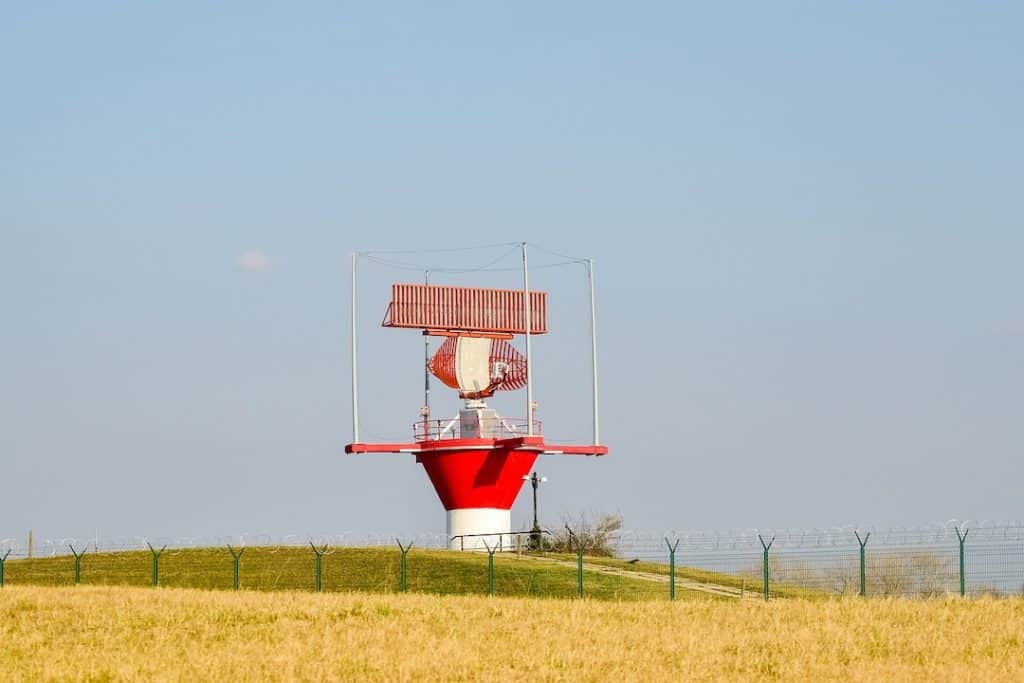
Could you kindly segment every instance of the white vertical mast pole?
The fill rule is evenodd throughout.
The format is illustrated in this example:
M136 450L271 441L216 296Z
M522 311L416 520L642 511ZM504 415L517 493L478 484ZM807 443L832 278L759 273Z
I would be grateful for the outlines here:
M429 337L424 330L424 413L423 417L424 423L424 438L429 438L429 429L428 429L430 410L430 373L429 369L430 363L430 346ZM425 285L429 286L430 269L427 269L424 276Z
M598 371L596 329L596 315L594 273L594 265L592 257L586 260L589 284L591 315L591 328L592 378L593 428L593 439L594 445L599 445L599 411L598 388Z
M351 256L351 372L353 443L359 443L358 377L357 332L357 253L353 252Z
M527 243L521 243L523 267L523 272L525 335L525 342L527 362L527 408L528 436L534 436L533 398L531 339L532 315L528 278Z

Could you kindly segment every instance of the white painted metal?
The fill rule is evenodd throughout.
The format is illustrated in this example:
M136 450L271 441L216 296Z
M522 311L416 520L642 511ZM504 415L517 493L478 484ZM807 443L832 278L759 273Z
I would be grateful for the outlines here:
M593 259L587 258L587 265L591 310L591 333L592 343L591 347L592 359L592 398L593 420L593 445L599 445L599 412L598 389L598 371L596 329L596 313Z
M357 253L352 253L351 258L351 364L352 414L353 443L359 443L360 439L359 434L358 385L357 324Z
M456 377L460 390L467 393L484 391L491 383L490 363L491 339L471 337L458 337L456 343L455 365Z
M422 411L422 415L425 421L429 420L430 412L430 336L424 333L424 405ZM425 285L429 285L430 270L426 270L424 276Z
M460 417L459 421L460 425L459 438L480 438L480 423L478 409L468 407L460 411Z
M466 401L467 406L460 411L460 438L500 438L501 418L494 409L488 408L483 401L478 401L479 405L473 405L470 401Z
M458 422L459 418L454 418L449 421L439 433L437 438L444 438L454 427Z
M515 550L515 540L511 533L511 511L506 509L490 508L466 508L447 511L447 532L449 540L449 548L453 550L473 550L482 551L486 550L485 543L493 548L497 546L504 550ZM484 534L478 536L473 534Z
M534 436L533 392L532 377L533 366L531 348L531 336L532 318L528 277L527 243L521 243L523 267L524 309L524 317L525 343L527 363L527 411L526 409L528 436Z

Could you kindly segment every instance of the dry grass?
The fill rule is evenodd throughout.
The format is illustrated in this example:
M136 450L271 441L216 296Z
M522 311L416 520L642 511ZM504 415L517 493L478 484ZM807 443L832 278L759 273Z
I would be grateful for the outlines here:
M843 600L827 601L627 603L462 596L226 592L118 587L7 587L0 591L0 659L4 680L254 680L670 680L674 679L895 680L1024 680L1024 600Z

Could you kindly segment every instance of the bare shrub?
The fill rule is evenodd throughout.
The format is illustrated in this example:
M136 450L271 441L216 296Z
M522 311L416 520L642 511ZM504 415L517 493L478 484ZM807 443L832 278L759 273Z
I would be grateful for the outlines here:
M933 597L947 593L956 580L957 573L952 559L933 552L923 551L909 551L911 552L888 553L873 557L869 555L866 569L869 594L886 596L913 595L924 597Z
M851 595L859 592L859 564L850 561L846 558L840 558L836 563L823 569L823 582L826 588L841 596Z
M595 520L582 513L577 518L565 518L563 528L555 531L550 541L550 549L556 552L576 552L581 544L586 555L605 557L615 557L623 523L622 515L618 513L607 513L597 516Z

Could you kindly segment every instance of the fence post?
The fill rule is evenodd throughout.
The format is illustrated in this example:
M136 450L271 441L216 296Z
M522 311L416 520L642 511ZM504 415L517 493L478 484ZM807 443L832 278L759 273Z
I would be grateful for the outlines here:
M968 535L969 529L965 528L962 534L958 525L955 529L959 543L959 588L961 597L966 597L965 554L965 541Z
M582 598L584 594L583 581L583 554L584 548L583 544L566 523L565 527L569 535L569 548L571 551L574 539L577 547L577 597Z
M769 600L770 593L769 588L769 550L774 542L775 536L766 544L762 536L758 533L758 537L763 547L763 592L765 601Z
M675 559L675 553L680 541L677 537L675 544L671 544L666 536L665 541L669 551L669 575L670 581L669 594L670 600L675 600L676 594L676 582Z
M235 591L238 591L240 587L240 558L246 548L241 548L236 551L229 543L227 547L233 558L233 586Z
M577 556L577 596L582 599L584 596L584 586L583 563L584 546L583 542L576 538Z
M9 548L0 558L0 589L4 586L5 581L4 570L4 566L6 561L11 552Z
M151 544L148 541L147 543L152 555L152 586L156 588L159 584L159 558L166 548L165 544L159 551L155 550Z
M87 548L83 549L81 553L77 552L72 545L68 545L75 559L75 563L74 567L75 573L75 583L76 585L80 584L81 572L81 558L87 552Z
M396 538L396 542L401 552L400 569L400 592L407 592L408 588L407 575L407 555L413 544L412 542L403 547L402 543Z
M868 531L862 540L858 531L854 531L856 537L859 544L859 568L860 586L859 595L866 598L866 565L865 546L871 534Z
M577 571L578 597L582 599L584 595L583 574L583 558L584 548L582 543L577 543Z
M315 592L322 592L322 559L328 549L328 544L324 544L322 548L319 548L310 541L310 545L315 555Z
M501 545L492 548L485 539L483 542L488 553L488 595L493 597L494 591L494 553Z

